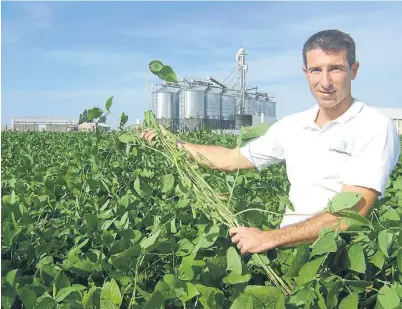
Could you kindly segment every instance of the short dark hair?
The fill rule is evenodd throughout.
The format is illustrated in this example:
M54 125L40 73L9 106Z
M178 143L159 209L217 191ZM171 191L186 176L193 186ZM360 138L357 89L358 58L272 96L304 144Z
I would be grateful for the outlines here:
M303 57L304 65L307 66L306 53L313 49L320 49L326 52L338 52L342 50L346 50L349 66L351 66L355 63L356 59L355 50L355 43L351 36L341 31L337 30L323 30L312 35L305 43L303 47Z

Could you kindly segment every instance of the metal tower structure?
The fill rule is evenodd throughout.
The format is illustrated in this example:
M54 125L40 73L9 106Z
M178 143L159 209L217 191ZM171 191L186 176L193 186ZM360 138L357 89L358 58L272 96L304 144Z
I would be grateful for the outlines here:
M248 65L246 63L246 59L247 51L242 48L241 47L237 53L236 52L237 72L237 79L236 84L239 85L239 89L241 97L240 96L239 112L240 114L244 114L245 110L245 106L246 82L247 73L248 69Z

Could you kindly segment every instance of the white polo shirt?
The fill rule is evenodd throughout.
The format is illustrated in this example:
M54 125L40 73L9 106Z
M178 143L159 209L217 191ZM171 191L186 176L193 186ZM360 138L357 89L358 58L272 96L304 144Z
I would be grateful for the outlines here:
M296 216L284 216L281 227L306 220L326 208L329 202L336 194L340 192L344 184L366 187L378 191L382 198L388 180L391 173L398 161L400 153L400 143L396 128L392 120L375 109L355 100L351 107L340 117L327 123L321 129L315 122L318 110L318 105L308 110L285 117L272 125L264 135L246 144L240 151L259 170L271 165L282 161L286 162L287 175L290 182L289 198L296 212L287 209L286 213L300 214Z

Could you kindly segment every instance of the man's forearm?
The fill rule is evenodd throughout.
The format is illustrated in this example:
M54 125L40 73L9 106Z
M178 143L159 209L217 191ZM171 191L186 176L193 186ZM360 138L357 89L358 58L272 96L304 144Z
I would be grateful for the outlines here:
M197 162L209 168L222 170L225 171L232 171L236 169L236 167L231 160L233 155L233 149L221 146L213 145L203 145L190 143L183 141L176 141L179 148L184 147Z
M277 241L278 242L277 247L281 247L283 248L296 246L301 243L313 243L318 237L319 233L322 228L327 227L333 229L339 224L340 218L330 213L322 213L311 218L303 222L294 224L284 228L274 231L276 233ZM340 223L340 229L343 230L347 228L346 224Z

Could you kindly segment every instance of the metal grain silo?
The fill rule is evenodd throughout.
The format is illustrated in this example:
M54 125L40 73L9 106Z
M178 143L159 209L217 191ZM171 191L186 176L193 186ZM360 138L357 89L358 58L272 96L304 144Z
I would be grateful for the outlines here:
M221 97L220 93L214 92L207 92L206 96L205 107L205 118L208 119L220 119L221 113Z
M221 96L221 128L224 129L234 129L235 124L236 106L236 101L235 96L228 93L226 93Z
M221 97L220 92L218 92L213 88L206 92L205 101L205 125L207 128L214 129L219 129L220 127L221 109Z
M176 119L178 118L179 110L179 103L177 94L173 92L169 91L158 91L156 94L156 115L155 115L157 119Z
M259 114L258 110L257 101L254 97L249 97L247 98L246 99L246 104L245 109L246 113L250 115L254 115Z
M276 102L272 101L268 101L270 102L267 102L269 112L269 116L275 118L276 118Z
M158 123L164 126L173 130L177 129L178 120L179 116L179 99L178 94L172 91L166 90L168 89L158 90L155 94L156 96L156 101L155 108L156 106L155 115Z
M182 97L183 95L184 111L184 117L181 118L185 118L188 119L195 118L199 118L204 119L205 117L205 91L201 90L191 89L186 89L181 92Z

